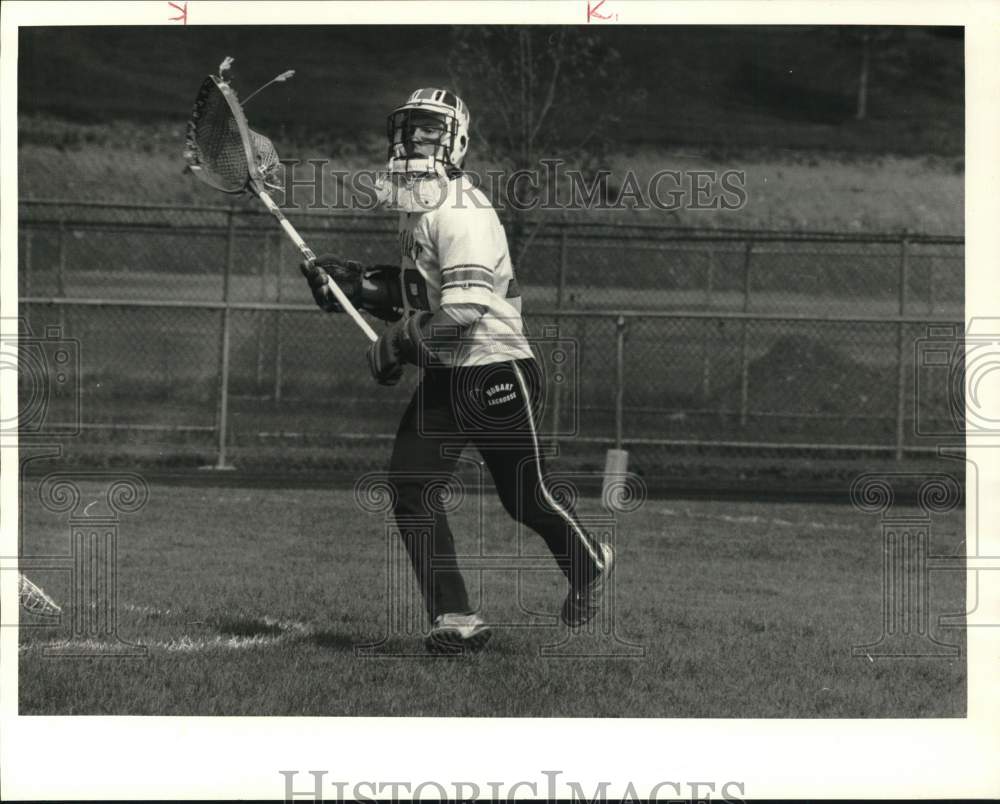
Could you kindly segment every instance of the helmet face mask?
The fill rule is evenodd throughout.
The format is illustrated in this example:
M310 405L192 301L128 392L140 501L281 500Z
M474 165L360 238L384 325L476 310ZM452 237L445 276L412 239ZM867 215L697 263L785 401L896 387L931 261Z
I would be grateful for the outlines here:
M393 111L387 119L388 161L388 174L402 174L408 176L433 175L444 176L451 170L460 168L468 148L469 113L462 100L449 91L437 89L420 89L413 93L405 104Z
M411 169L399 171L398 166L391 172L422 172L416 163L423 164L423 160L430 159L437 163L450 163L449 155L456 132L454 122L446 120L443 116L423 111L401 110L393 113L389 119L389 154L390 166L401 161L414 163Z

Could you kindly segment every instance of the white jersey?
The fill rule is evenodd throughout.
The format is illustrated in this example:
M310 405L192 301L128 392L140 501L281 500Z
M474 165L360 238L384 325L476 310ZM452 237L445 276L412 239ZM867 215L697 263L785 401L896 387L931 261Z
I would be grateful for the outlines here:
M457 354L442 357L449 366L473 366L529 357L533 355L524 333L520 297L517 292L505 232L494 209L483 193L464 176L448 181L441 204L427 204L426 211L401 212L399 222L402 293L406 314L414 310L437 311L442 305L469 303L487 308L485 313L465 334Z

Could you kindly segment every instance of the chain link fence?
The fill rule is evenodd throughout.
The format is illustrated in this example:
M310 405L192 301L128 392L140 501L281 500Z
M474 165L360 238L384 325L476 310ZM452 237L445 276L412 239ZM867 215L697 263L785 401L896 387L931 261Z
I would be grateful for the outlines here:
M591 462L609 445L637 449L654 475L657 451L732 449L810 453L884 453L899 458L934 449L935 436L953 435L954 371L920 365L920 346L933 326L960 344L964 315L964 240L958 237L674 229L652 226L546 224L521 234L527 244L518 271L528 326L548 379L545 431L563 455L586 454ZM19 287L22 315L36 340L51 335L79 345L79 408L52 406L49 418L78 415L76 443L117 453L169 450L178 462L205 461L222 467L235 459L291 467L320 465L352 471L385 462L399 414L415 386L415 371L393 390L376 386L366 375L363 338L346 316L326 316L317 311L297 268L297 253L268 215L243 207L130 206L58 201L21 201L19 209ZM394 217L291 213L290 217L316 252L330 251L367 262L397 261ZM22 376L22 402L50 379ZM74 422L49 421L44 427L63 432Z

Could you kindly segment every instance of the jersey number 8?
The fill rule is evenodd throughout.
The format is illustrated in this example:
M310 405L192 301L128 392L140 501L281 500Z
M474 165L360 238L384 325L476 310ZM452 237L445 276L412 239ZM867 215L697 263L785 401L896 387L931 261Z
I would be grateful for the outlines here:
M411 268L404 269L403 280L404 290L408 306L412 309L421 310L430 310L425 281L423 277L418 270Z

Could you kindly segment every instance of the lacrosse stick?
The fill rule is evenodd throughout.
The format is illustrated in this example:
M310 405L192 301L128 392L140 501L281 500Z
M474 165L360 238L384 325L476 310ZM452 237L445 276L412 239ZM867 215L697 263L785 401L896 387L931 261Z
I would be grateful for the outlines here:
M193 174L212 187L227 193L240 193L248 189L254 193L277 220L286 233L310 263L315 263L316 257L270 196L269 190L278 187L273 183L279 160L275 148L268 138L250 129L235 91L222 76L232 62L228 57L219 67L219 76L207 76L198 94L186 134L185 158ZM337 284L328 277L328 286L339 304L372 342L378 337Z
M19 586L19 602L22 608L31 613L43 616L58 616L61 612L61 608L44 591L25 576L19 572L18 576Z

